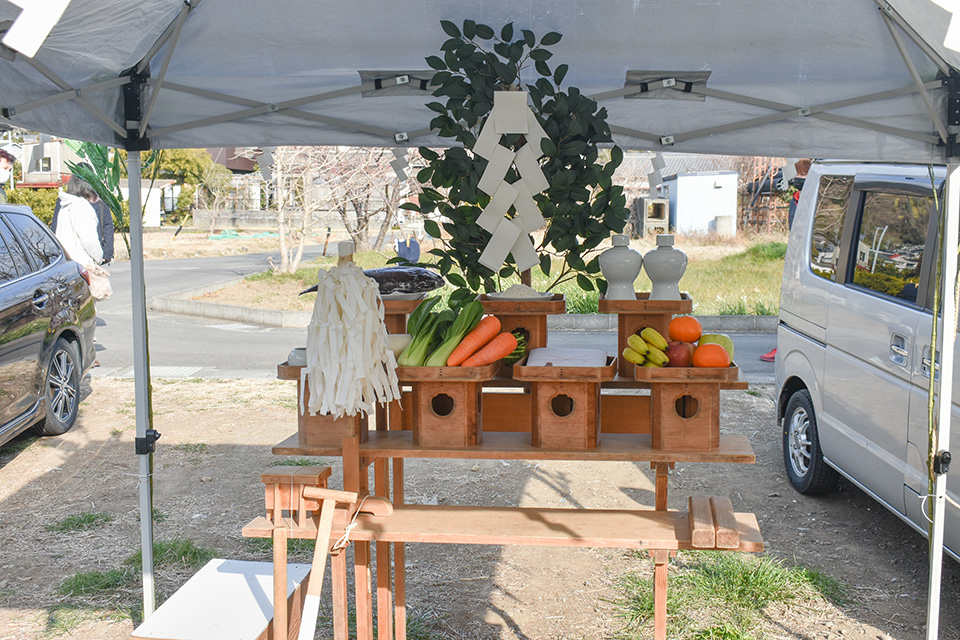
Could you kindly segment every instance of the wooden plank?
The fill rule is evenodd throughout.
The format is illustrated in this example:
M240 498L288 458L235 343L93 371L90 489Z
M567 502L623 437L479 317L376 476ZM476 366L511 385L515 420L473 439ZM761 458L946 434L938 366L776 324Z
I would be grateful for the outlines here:
M651 554L655 562L653 591L654 595L654 640L666 640L668 570L669 564L669 552L665 550L653 550Z
M669 300L649 300L650 292L637 292L635 300L608 300L601 296L598 306L600 313L629 313L636 314L651 313L688 314L692 312L693 306L692 298L685 292L681 293L681 300L677 301Z
M731 383L739 380L739 367L734 364L728 367L671 367L649 368L635 365L635 378L640 381L660 383L707 382L716 383Z
M332 620L334 636L334 640L349 640L349 634L348 626L349 616L347 577L347 563L346 552L342 550L332 555L331 560L332 594Z
M357 640L373 640L373 619L371 565L371 547L370 542L357 540L353 542L355 565L354 563L356 627Z
M549 298L542 298L515 300L492 299L485 294L481 294L478 299L483 305L485 313L496 315L535 315L544 314L549 315L566 313L565 294L555 294Z
M287 531L284 527L275 527L273 533L273 545L274 591L273 595L274 611L274 618L272 622L272 632L274 638L289 638L289 627L286 603L287 561L287 542L288 538Z
M552 381L565 381L600 382L612 380L616 376L617 362L616 358L608 356L606 365L597 367L569 366L527 366L525 358L513 366L513 376L514 380L529 382Z
M401 384L423 381L428 382L435 382L447 380L454 381L477 382L491 380L498 374L501 365L500 360L487 365L476 367L469 366L397 367L396 373Z
M393 542L448 543L455 544L509 544L539 546L561 546L648 549L669 541L668 549L692 549L689 518L686 511L545 509L532 508L458 507L418 505L396 506L393 516L386 518L364 515L357 517L358 526L350 533L353 540L381 540ZM735 513L741 543L735 550L745 552L761 552L764 547L756 517L749 513ZM273 526L265 517L257 517L242 529L243 537L269 537ZM309 522L305 529L293 529L289 535L294 538L316 538L316 525ZM338 530L335 524L334 538L342 533L342 525Z
M714 522L716 527L716 546L720 549L734 549L739 547L740 543L739 529L731 500L726 496L710 498Z
M660 511L666 511L668 502L668 483L670 466L670 462L657 462L653 464L655 471L655 510Z
M651 399L650 395L641 395L633 394L627 395L601 394L601 431L604 439L610 434L649 434L651 430L650 408Z
M711 504L709 498L705 496L690 496L689 501L689 517L691 545L695 548L714 548L716 541L716 532L714 526Z
M268 631L273 615L273 564L269 562L253 562L218 559L213 559L204 566L159 607L152 615L134 630L130 640L209 640L213 638L230 638L236 640L265 640L274 636ZM288 620L299 621L304 582L309 572L309 564L290 564L288 568L287 580Z

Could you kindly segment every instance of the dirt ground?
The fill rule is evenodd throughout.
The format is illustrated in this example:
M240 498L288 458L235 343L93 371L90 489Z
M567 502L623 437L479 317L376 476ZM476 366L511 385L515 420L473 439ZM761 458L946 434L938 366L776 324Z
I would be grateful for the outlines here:
M139 579L102 596L66 597L57 592L62 580L77 573L116 569L140 547L132 380L87 378L81 417L73 430L62 437L36 439L24 435L0 449L0 640L126 639L139 619ZM784 478L770 386L723 393L722 430L750 437L758 460L755 465L679 464L670 480L670 508L681 508L690 494L730 495L737 511L756 512L769 553L790 565L810 566L846 583L852 602L841 607L818 600L793 608L769 607L755 636L779 639L919 640L924 637L927 579L925 540L856 489L846 484L838 494L812 500L795 493ZM295 431L295 389L290 382L255 380L157 380L154 389L155 426L162 434L155 456L156 540L187 538L225 558L269 560L269 548L241 539L240 528L263 510L259 472L278 459L269 448ZM567 640L612 638L624 623L615 616L616 578L629 570L651 575L650 561L619 550L407 545L409 614L437 639ZM443 504L534 505L557 507L636 508L653 504L652 472L644 464L622 463L409 460L406 473L408 502ZM960 640L960 564L945 561L941 636L945 640ZM84 512L111 514L112 523L87 531L51 532L45 527ZM158 598L168 598L196 569L157 568ZM334 479L339 476L337 460L320 460L334 467Z

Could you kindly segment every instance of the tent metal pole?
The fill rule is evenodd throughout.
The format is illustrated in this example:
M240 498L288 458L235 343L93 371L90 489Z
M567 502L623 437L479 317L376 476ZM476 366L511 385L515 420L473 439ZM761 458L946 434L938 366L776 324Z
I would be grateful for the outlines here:
M875 1L883 15L893 20L903 31L928 57L932 61L936 64L944 75L950 75L951 71L950 65L938 54L933 49L924 39L919 36L916 32L889 3L887 0L875 0Z
M882 13L884 21L899 52L915 84L919 89L920 96L927 110L930 115L942 141L945 143L948 138L946 127L937 113L932 101L928 93L923 87L924 83L906 49L902 39L895 26L893 21L886 13Z
M182 21L180 17L193 10L200 4L201 0L186 0L178 16L174 20L164 31L151 48L136 66L136 73L142 73L156 54L173 34L175 27L178 31L180 28L175 26L178 21Z
M140 507L141 539L143 586L143 616L145 621L155 611L155 595L152 506L153 502L153 457L152 434L148 435L148 431L152 431L149 390L150 382L147 334L146 299L144 273L141 189L141 155L139 151L129 151L127 163L129 191L131 259L131 284L132 300L135 407ZM150 443L141 449L140 442Z
M78 94L76 97L77 102L83 106L91 113L106 124L118 134L122 137L126 137L127 132L117 123L95 106L88 99ZM71 86L43 64L32 58L27 58L26 61L39 72L59 88L64 91L75 91L74 87Z
M126 84L130 81L129 77L124 76L77 89L70 89L46 97L12 106L2 108L8 118L36 109L72 99L79 96L109 89Z
M164 57L158 77L161 84L166 74L182 29L184 23L190 8L189 4L185 4L177 18L174 24L169 46ZM139 130L139 135L142 139L146 131L152 111L159 96L160 91L154 91L150 98L149 102L141 119Z
M937 453L949 450L952 421L952 396L954 372L954 350L958 313L955 294L957 285L958 243L960 239L960 163L952 162L948 165L944 208L943 275L942 307L943 327L941 332L938 413L935 449ZM933 502L933 515L929 538L929 579L927 605L927 640L938 639L943 557L943 542L947 473L936 474L933 495L929 497ZM935 364L931 371L937 371Z

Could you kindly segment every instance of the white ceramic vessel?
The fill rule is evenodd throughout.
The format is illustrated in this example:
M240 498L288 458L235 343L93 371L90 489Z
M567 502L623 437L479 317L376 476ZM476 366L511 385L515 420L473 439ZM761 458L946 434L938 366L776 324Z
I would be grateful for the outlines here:
M643 266L652 283L652 288L649 300L682 300L678 284L687 267L687 257L683 252L674 248L674 238L672 234L657 234L657 248L647 253L644 257Z
M599 264L603 275L608 284L607 290L603 297L609 300L635 300L634 282L639 275L642 267L643 257L640 253L629 247L629 239L627 235L615 234L612 238L612 247L601 254L599 258Z

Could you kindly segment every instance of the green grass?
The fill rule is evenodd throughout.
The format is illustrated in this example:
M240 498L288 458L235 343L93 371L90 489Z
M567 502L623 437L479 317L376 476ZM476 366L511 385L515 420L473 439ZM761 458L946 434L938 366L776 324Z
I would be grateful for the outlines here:
M181 443L173 446L173 450L178 451L192 453L206 453L209 447L206 443Z
M65 518L59 522L45 527L46 531L61 532L86 530L100 527L114 520L114 515L103 512L83 512L83 513L72 515Z
M111 593L119 589L134 577L133 573L128 570L114 569L103 572L84 572L78 573L64 580L59 587L60 594L67 596L78 596Z
M291 459L284 459L271 461L267 466L325 466L324 462L318 459L302 458L295 458Z
M21 434L21 435L5 444L0 447L0 456L15 456L27 450L32 444L38 440L38 436L30 434Z
M174 540L154 542L153 551L155 567L160 568L176 567L190 569L198 569L216 556L216 552L211 549L199 547L190 539L175 539ZM142 552L138 551L123 561L125 567L139 568L142 564Z
M820 599L837 603L848 602L846 588L837 580L806 567L791 567L770 556L755 557L737 552L683 552L671 570L667 601L667 608L673 630L684 640L753 640L762 638L763 610L772 604L810 608ZM619 582L620 597L616 602L619 616L626 624L617 637L623 640L634 640L648 635L653 616L652 582L649 576L631 573L622 576Z
M158 523L162 522L166 520L168 516L157 508L153 506L152 513L152 519L154 523ZM137 521L140 522L140 515L139 510L136 515Z
M288 554L293 555L308 555L312 556L315 546L315 540L309 539L288 538L287 543ZM269 556L272 552L273 544L271 538L244 538L242 543L251 553L258 554L263 554Z
M61 637L74 635L74 631L85 622L93 620L105 620L116 621L124 619L130 619L130 616L122 612L102 610L86 607L80 607L68 605L54 607L48 611L46 625L44 631L44 637Z

